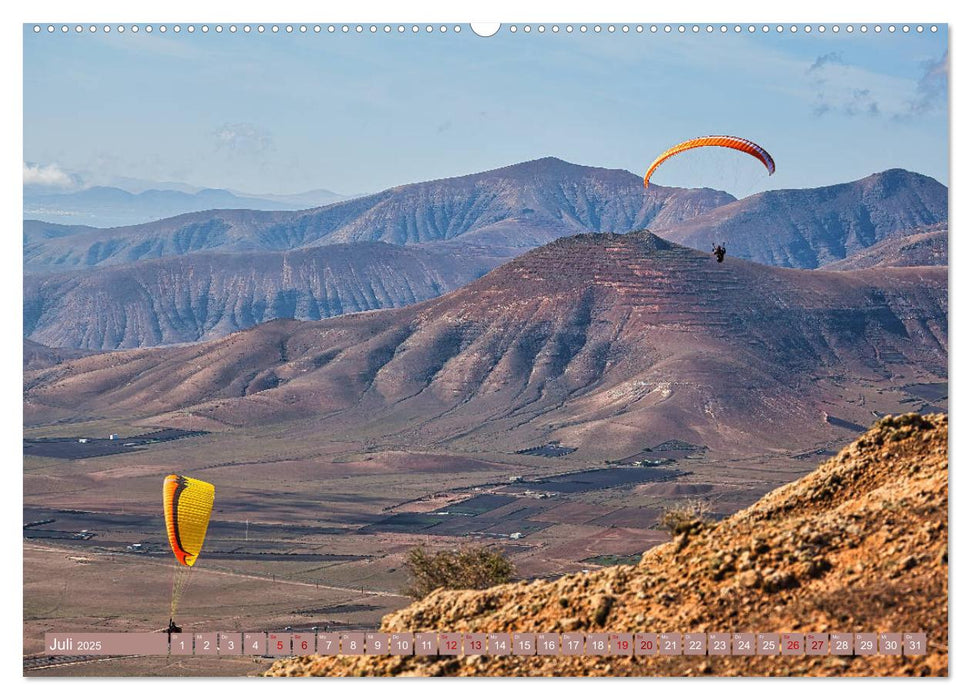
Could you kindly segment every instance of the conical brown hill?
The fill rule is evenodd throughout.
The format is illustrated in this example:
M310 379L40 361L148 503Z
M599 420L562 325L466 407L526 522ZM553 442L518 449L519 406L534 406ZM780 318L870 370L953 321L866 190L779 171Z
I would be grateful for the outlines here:
M867 433L806 477L769 494L749 508L717 524L696 523L667 543L648 552L639 565L614 567L554 580L509 584L482 591L439 591L383 620L383 631L787 632L927 632L927 656L661 657L645 658L591 657L303 657L279 661L268 673L274 675L946 675L948 671L947 507L948 503L947 416L910 414L882 419Z
M886 268L839 272L776 269L732 258L720 265L709 255L671 243L644 231L622 235L592 234L563 238L523 255L458 290L416 305L309 322L277 320L207 343L99 354L24 374L24 412L28 425L86 417L145 418L160 426L219 430L314 420L327 434L359 436L396 449L445 449L471 453L514 452L554 440L579 449L576 457L596 462L620 459L671 438L706 446L715 453L745 455L806 450L847 434L827 421L823 412L857 425L872 419L871 410L898 414L911 399L899 387L940 381L947 371L947 268Z

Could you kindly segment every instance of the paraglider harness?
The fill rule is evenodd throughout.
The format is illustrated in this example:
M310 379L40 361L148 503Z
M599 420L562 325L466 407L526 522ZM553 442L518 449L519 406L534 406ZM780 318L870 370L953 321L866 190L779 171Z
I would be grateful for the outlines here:
M713 243L712 247L712 251L718 263L722 263L724 260L727 251L724 243L716 247L717 246Z
M171 635L174 633L182 633L182 628L176 625L170 617L169 625L166 631L169 635L169 639L171 642Z

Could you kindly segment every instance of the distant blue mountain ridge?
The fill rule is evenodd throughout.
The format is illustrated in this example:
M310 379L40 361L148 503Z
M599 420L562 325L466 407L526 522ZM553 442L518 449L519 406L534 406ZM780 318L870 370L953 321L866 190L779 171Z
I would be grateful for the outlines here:
M291 195L252 195L236 193L223 189L202 189L193 193L170 189L151 189L136 193L117 187L97 186L73 192L59 193L25 191L23 199L24 218L69 225L81 225L102 228L140 224L191 212L218 209L298 210L326 205L343 200L344 196L322 189Z

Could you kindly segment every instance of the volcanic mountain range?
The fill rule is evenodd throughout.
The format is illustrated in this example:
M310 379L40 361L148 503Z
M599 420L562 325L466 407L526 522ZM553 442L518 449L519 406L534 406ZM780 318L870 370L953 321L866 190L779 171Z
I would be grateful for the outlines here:
M727 241L730 255L782 266L812 268L871 251L864 263L871 266L876 244L917 226L947 225L947 190L939 182L901 170L889 170L855 182L823 188L767 192L737 201L725 192L652 187L645 191L639 177L625 171L584 167L546 158L483 173L393 188L377 194L300 212L221 210L192 213L137 226L103 229L25 221L24 226L24 335L45 345L101 350L190 342L216 337L276 318L316 319L353 311L405 306L459 287L514 256L562 236L588 232L626 232L648 226L666 239L707 250L713 240ZM916 248L903 246L894 252L894 265L937 262L941 257L923 258Z
M110 266L28 276L24 280L24 334L51 347L107 349L153 346L212 339L277 318L318 319L374 309L399 307L438 296L479 277L505 259L484 252L453 247L397 246L376 241L254 253L199 252Z
M660 235L679 243L703 249L713 241L728 241L730 254L775 266L813 269L857 253L901 232L923 225L947 223L947 189L933 179L900 169L891 169L850 183L802 190L780 190L763 192L715 209L669 229L653 227Z
M332 243L381 241L400 245L456 240L509 247L518 252L569 233L616 230L622 232L645 227L674 224L735 199L724 192L655 187L646 190L638 177L626 171L576 166L550 157L477 174L395 187L376 194L313 209L294 212L260 211L239 209L203 211L140 225L109 229L96 229L29 222L25 227L25 267L29 272L60 270L125 263L202 251L289 250Z
M165 425L219 429L297 420L316 420L326 431L364 436L390 447L447 447L471 451L501 442L505 449L519 449L553 440L580 447L587 456L610 459L642 449L646 435L710 445L726 452L785 449L834 437L827 415L866 425L877 412L900 412L902 396L893 392L903 383L941 381L947 370L947 269L943 267L879 268L841 272L780 269L730 257L720 266L709 256L642 231L628 234L591 234L562 238L523 255L454 292L410 306L311 322L277 320L207 343L92 355L25 374L25 423L91 415L142 418ZM863 386L877 391L870 403L860 401Z
M947 221L933 225L919 227L902 231L888 237L880 242L837 261L826 264L823 269L839 270L858 269L873 267L948 265L948 226Z

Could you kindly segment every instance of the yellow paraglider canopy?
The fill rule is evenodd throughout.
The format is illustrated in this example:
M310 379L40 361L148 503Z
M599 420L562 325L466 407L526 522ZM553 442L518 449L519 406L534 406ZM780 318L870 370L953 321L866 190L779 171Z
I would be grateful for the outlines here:
M163 484L163 508L169 543L174 554L170 622L170 631L177 628L172 622L193 568L202 549L214 502L214 486L209 483L188 477L173 474L165 477Z
M203 481L173 474L166 477L163 484L163 503L166 526L169 542L173 552L180 564L189 567L193 566L202 548L210 518L214 500L214 485Z

